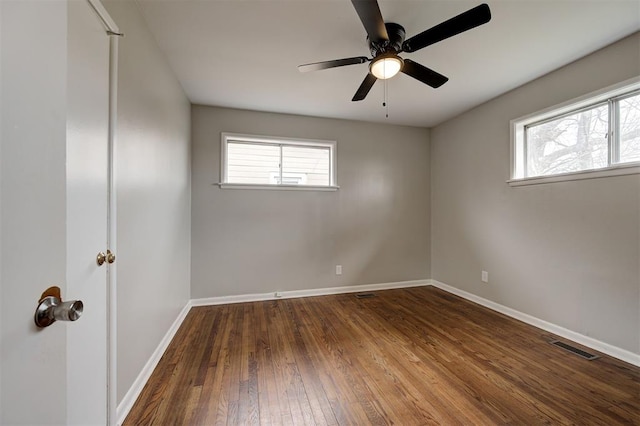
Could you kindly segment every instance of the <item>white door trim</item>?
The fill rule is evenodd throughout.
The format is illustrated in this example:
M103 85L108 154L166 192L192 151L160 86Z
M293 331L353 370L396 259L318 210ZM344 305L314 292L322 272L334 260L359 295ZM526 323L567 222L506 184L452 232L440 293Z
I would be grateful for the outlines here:
M102 4L100 0L87 0L102 22L106 30L112 33L116 34L120 34L119 28L109 14Z
M117 30L110 33L110 59L109 82L109 127L108 150L108 208L107 219L108 223L107 236L107 247L117 255L116 232L116 223L117 213L115 160L117 127L118 44L119 38ZM107 303L107 336L108 340L107 345L108 350L107 359L108 363L107 368L107 424L112 426L117 424L117 330L117 292L116 277L117 263L109 265L107 272L108 298Z
M87 0L94 11L103 24L110 39L109 48L109 74L108 161L108 174L107 178L108 186L107 239L107 248L117 255L116 244L116 191L115 158L117 127L117 97L118 65L118 47L119 37L122 36L118 27L103 5L100 0ZM117 306L116 263L107 266L107 269L107 377L107 424L111 426L117 425Z

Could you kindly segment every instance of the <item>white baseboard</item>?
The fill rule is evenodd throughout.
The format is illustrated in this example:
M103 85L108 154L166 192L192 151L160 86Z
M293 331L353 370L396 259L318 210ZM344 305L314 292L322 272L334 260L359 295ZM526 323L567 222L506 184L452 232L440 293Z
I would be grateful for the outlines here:
M595 339L548 322L516 310L486 299L432 279L429 284L445 291L461 297L508 316L557 335L616 358L636 366L640 367L640 355Z
M311 289L307 290L282 291L276 292L240 295L193 299L191 301L191 306L204 306L225 304L249 302L270 300L295 298L348 293L372 291L414 287L422 286L426 286L430 284L430 280L415 280L411 281L406 281L389 283L373 284Z
M145 365L120 403L118 404L116 413L117 425L122 425L126 417L136 401L154 370L188 313L191 308L191 302L187 303L169 329Z

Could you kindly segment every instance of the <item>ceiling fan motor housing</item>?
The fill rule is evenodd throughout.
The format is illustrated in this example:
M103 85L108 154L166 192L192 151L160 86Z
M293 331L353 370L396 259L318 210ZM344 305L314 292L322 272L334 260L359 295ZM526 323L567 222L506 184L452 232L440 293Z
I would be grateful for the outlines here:
M378 42L371 41L369 37L366 38L372 55L374 58L385 53L397 53L401 51L405 36L405 30L403 26L395 23L385 23L385 25L389 39Z

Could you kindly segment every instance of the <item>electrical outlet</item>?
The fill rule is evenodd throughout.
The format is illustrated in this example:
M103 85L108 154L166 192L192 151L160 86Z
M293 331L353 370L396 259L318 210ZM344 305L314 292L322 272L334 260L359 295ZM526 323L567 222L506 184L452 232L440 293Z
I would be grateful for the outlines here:
M488 283L489 278L488 273L488 272L483 270L481 274L481 278L482 282Z
M336 265L335 270L336 275L342 275L342 265Z

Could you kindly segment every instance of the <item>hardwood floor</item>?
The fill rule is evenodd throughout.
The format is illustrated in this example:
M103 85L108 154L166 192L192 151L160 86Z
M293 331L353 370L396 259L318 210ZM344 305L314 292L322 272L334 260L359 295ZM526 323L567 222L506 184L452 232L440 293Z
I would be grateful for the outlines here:
M127 418L124 425L211 425L218 424L369 425L396 424L400 425L577 424L640 424L640 369L605 355L591 362L549 344L555 336L430 286L409 289L378 291L373 298L359 299L351 294L192 308Z

